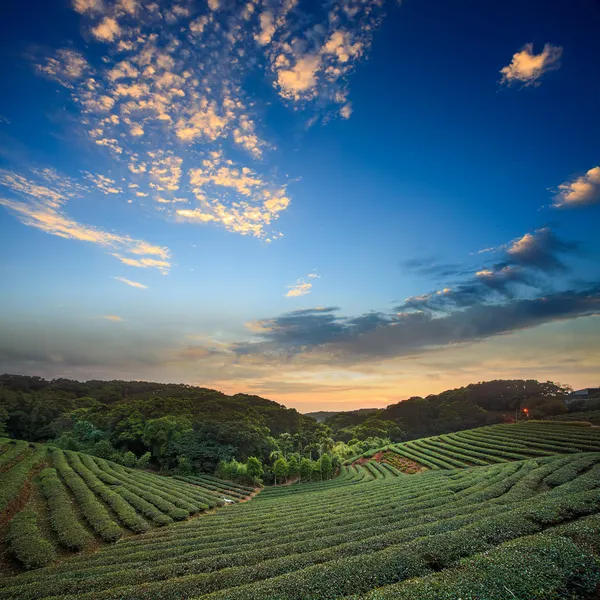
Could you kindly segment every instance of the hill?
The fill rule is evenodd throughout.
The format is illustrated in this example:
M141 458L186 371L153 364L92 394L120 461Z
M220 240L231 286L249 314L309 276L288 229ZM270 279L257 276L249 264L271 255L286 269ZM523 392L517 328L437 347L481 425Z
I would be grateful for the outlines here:
M451 469L481 466L514 460L525 460L538 456L547 456L559 453L600 452L600 429L590 426L549 421L537 422L525 422L515 424L503 424L478 428L446 435L423 438L410 442L388 445L382 448L371 450L346 461L347 465L361 459L376 457L376 460L387 462L402 469L400 465L407 463L412 467L435 469Z
M600 582L600 452L585 451L600 449L600 431L595 428L562 424L528 423L472 430L460 444L455 436L445 443L443 465L431 441L413 445L432 466L413 475L404 475L392 465L368 459L343 467L340 476L328 482L268 488L249 502L168 527L152 530L43 569L0 579L0 599L138 600L202 598L209 600L242 600L272 598L287 600L350 598L354 600L487 598L540 600L594 598ZM480 459L487 464L473 466Z
M353 437L367 434L390 438L394 441L404 440L448 433L480 426L512 421L522 408L528 408L531 417L538 418L568 413L564 400L570 388L550 382L539 382L535 380L495 380L473 384L424 397L412 397L378 410L366 412L356 411L343 412L327 417L323 423L331 428L337 438L347 441Z
M361 417L360 421L364 420L363 418L376 413L380 412L380 409L372 408L362 408L357 410L347 411L323 411L304 413L305 415L314 419L319 423L324 422L330 424L332 419L340 415L346 416L351 415L356 415Z
M148 382L100 381L79 382L66 379L45 380L38 377L2 375L0 379L0 434L4 433L13 438L34 441L52 440L63 449L80 451L121 463L127 453L140 457L149 451L153 466L165 470L177 469L183 463L195 471L213 473L220 461L235 459L244 461L252 455L266 461L278 447L277 437L297 435L296 445L303 447L316 444L327 430L313 419L265 398L247 394L227 395L211 389L181 384L163 384Z
M0 492L0 537L5 539L6 549L27 568L40 567L56 560L62 551L80 551L102 542L113 542L132 533L141 533L186 519L193 515L247 498L255 489L205 476L198 476L181 481L126 467L99 458L22 441L0 439L0 473L2 477Z

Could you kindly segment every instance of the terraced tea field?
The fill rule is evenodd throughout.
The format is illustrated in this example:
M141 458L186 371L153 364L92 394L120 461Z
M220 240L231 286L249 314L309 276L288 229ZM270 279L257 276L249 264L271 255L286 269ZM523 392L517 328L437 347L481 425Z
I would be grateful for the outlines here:
M596 598L600 588L600 453L578 447L597 444L596 429L562 425L542 429L532 424L473 430L490 432L486 444L495 439L498 451L522 456L499 456L481 451L483 465L475 465L463 446L453 457L464 466L449 466L451 462L408 476L389 465L373 461L345 467L334 481L267 488L249 502L119 540L92 553L83 553L43 568L0 579L0 599L167 600L201 598L213 600L320 599L386 600L391 599L549 600L561 598ZM531 430L531 437L507 451L504 445L507 436L514 440ZM558 434L563 441L572 436L572 446L540 447L532 443L550 446ZM418 450L433 447L413 444Z
M484 427L392 445L380 450L373 450L362 455L362 458L376 457L393 465L398 461L404 461L434 470L462 468L473 466L482 466L514 460L524 460L538 456L546 456L561 453L593 452L600 451L600 429L594 427L562 423L533 421L511 425L503 424ZM383 452L383 456L376 456ZM350 463L356 460L351 458Z
M189 481L180 481L121 466L109 461L79 453L59 450L36 444L0 439L0 511L5 516L0 522L5 530L4 535L7 550L27 568L35 568L54 562L64 551L77 552L100 542L114 542L133 533L143 533L225 504L225 499L237 501L246 499L255 490L211 477L199 477Z

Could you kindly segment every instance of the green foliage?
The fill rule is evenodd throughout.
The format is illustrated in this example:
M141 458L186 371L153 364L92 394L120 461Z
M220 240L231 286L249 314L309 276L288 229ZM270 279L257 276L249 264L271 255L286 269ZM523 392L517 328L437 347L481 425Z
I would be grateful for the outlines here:
M310 481L312 477L313 469L313 465L311 460L307 458L303 458L300 462L299 468L299 472L300 476L303 481Z
M52 545L43 535L38 526L35 512L31 510L25 510L16 514L9 523L8 531L5 540L11 553L21 562L26 569L32 569L42 567L53 561L56 557L54 549Z
M73 494L79 506L84 517L88 522L94 531L104 540L108 542L113 542L119 539L122 535L122 530L112 519L105 507L100 503L94 494L79 475L68 465L65 456L60 449L52 451L52 460L55 467Z
M179 456L177 466L177 473L183 476L192 474L192 468L188 460L185 456Z
M288 467L287 471L290 478L297 478L300 474L300 465L296 456L292 456L288 462Z
M246 472L249 478L251 478L252 482L258 484L262 483L262 477L264 474L264 469L262 463L258 457L250 456L247 461L246 466Z
M7 409L3 406L0 406L0 436L4 436L8 433L7 424L9 418L9 414Z
M151 459L151 453L149 452L145 452L137 461L137 468L143 469L148 467L150 463Z
M39 474L40 486L47 502L50 523L60 543L69 550L81 550L91 541L91 537L80 522L65 487L57 475L56 468L46 468Z
M138 464L138 460L134 453L131 451L127 451L123 456L122 463L124 466L132 468L136 466Z
M172 445L185 433L191 430L191 424L189 420L183 417L171 416L166 416L148 421L143 430L142 439L146 446L150 447L154 457L160 460L167 457Z
M32 475L31 471L46 458L46 448L42 447L37 447L33 452L18 462L6 473L2 473L2 485L0 485L0 512L4 511L8 506L10 502L15 500L18 496L26 482Z
M320 460L320 471L323 479L328 479L332 476L333 472L333 466L331 458L328 454L324 454Z
M281 457L276 460L273 467L273 471L275 478L275 485L277 485L277 477L280 481L288 476L288 464L285 458Z

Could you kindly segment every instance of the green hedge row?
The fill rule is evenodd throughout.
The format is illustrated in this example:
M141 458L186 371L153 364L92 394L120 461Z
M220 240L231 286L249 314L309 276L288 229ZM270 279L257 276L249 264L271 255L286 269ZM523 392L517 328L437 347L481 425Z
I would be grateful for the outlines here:
M96 475L83 464L78 454L74 452L66 452L67 457L71 466L80 476L85 482L91 491L105 502L113 511L124 526L137 533L148 531L149 525L123 497L114 491L108 488Z
M17 497L27 480L31 475L31 471L46 458L46 448L42 446L37 446L32 455L25 458L11 467L8 471L2 474L2 485L0 485L0 512L4 510L15 497Z
M354 596L354 600L455 600L459 598L482 598L499 599L550 600L554 599L592 597L600 583L600 562L592 552L564 537L549 533L529 536L506 543L486 553L460 562L456 567L444 571L379 589L362 596Z
M4 452L0 456L0 469L7 467L12 461L30 451L30 446L28 442L22 441L12 441L5 439L6 442L8 442Z
M23 565L27 569L35 569L46 565L55 560L56 556L54 548L51 542L45 538L38 526L35 512L32 510L23 510L15 515L9 523L8 530L5 541L10 551Z
M474 454L457 448L450 447L446 444L438 439L431 438L427 438L421 441L421 447L423 447L434 451L443 458L455 459L462 462L466 462L476 466L486 466L490 463L481 459Z
M50 523L61 545L71 550L80 550L91 542L92 537L80 522L66 489L57 475L56 468L46 468L40 473L39 480L41 489L47 503L49 514Z
M52 450L52 458L53 464L60 475L72 492L83 515L95 532L104 540L108 542L113 542L118 540L122 535L122 530L119 526L111 517L108 511L96 497L80 476L68 465L64 453L58 449Z

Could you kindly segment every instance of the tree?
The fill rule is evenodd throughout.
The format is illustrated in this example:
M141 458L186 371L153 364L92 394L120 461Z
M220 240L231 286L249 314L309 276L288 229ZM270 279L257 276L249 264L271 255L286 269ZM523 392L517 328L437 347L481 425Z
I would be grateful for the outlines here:
M145 445L151 448L152 455L161 462L168 462L170 455L173 451L173 444L186 432L191 431L191 425L188 419L182 417L172 416L166 416L160 418L151 420L147 422L144 428L142 439Z
M326 479L330 479L332 475L333 471L333 467L331 457L329 454L323 454L320 460L320 469L322 478Z
M99 457L99 458L110 459L115 451L108 440L100 440L93 446L92 453L93 455Z
M300 461L299 470L300 476L302 480L306 481L306 480L310 481L312 477L313 469L313 464L310 458L304 458Z
M142 469L147 468L150 462L151 458L151 454L150 452L146 452L138 459L136 467Z
M137 459L134 453L130 451L129 451L124 454L123 459L122 461L124 466L133 468L134 467L135 467L137 463Z
M185 456L179 456L177 464L177 473L182 476L186 476L191 475L192 471L191 465L188 460Z
M73 433L76 438L84 442L96 442L103 438L104 433L88 421L84 420L80 420L75 423L73 427Z
M8 412L5 408L0 406L0 436L5 436L7 433L7 429L6 427L9 416Z
M126 417L118 421L115 425L115 431L112 439L117 447L123 447L133 451L134 450L140 452L143 448L143 439L145 424L144 416L139 411L135 410Z
M292 451L294 443L292 437L290 433L282 433L278 439L278 445L281 450L283 454L283 456L287 461L287 456L288 452Z
M292 478L296 478L300 473L300 466L297 459L293 454L288 462L288 476Z
M273 468L273 472L275 477L275 485L277 485L277 478L286 478L288 473L288 464L285 458L280 458L275 461Z
M252 456L248 458L246 465L246 471L247 475L251 478L253 483L262 483L262 479L261 479L264 474L264 469L262 463L258 458Z

